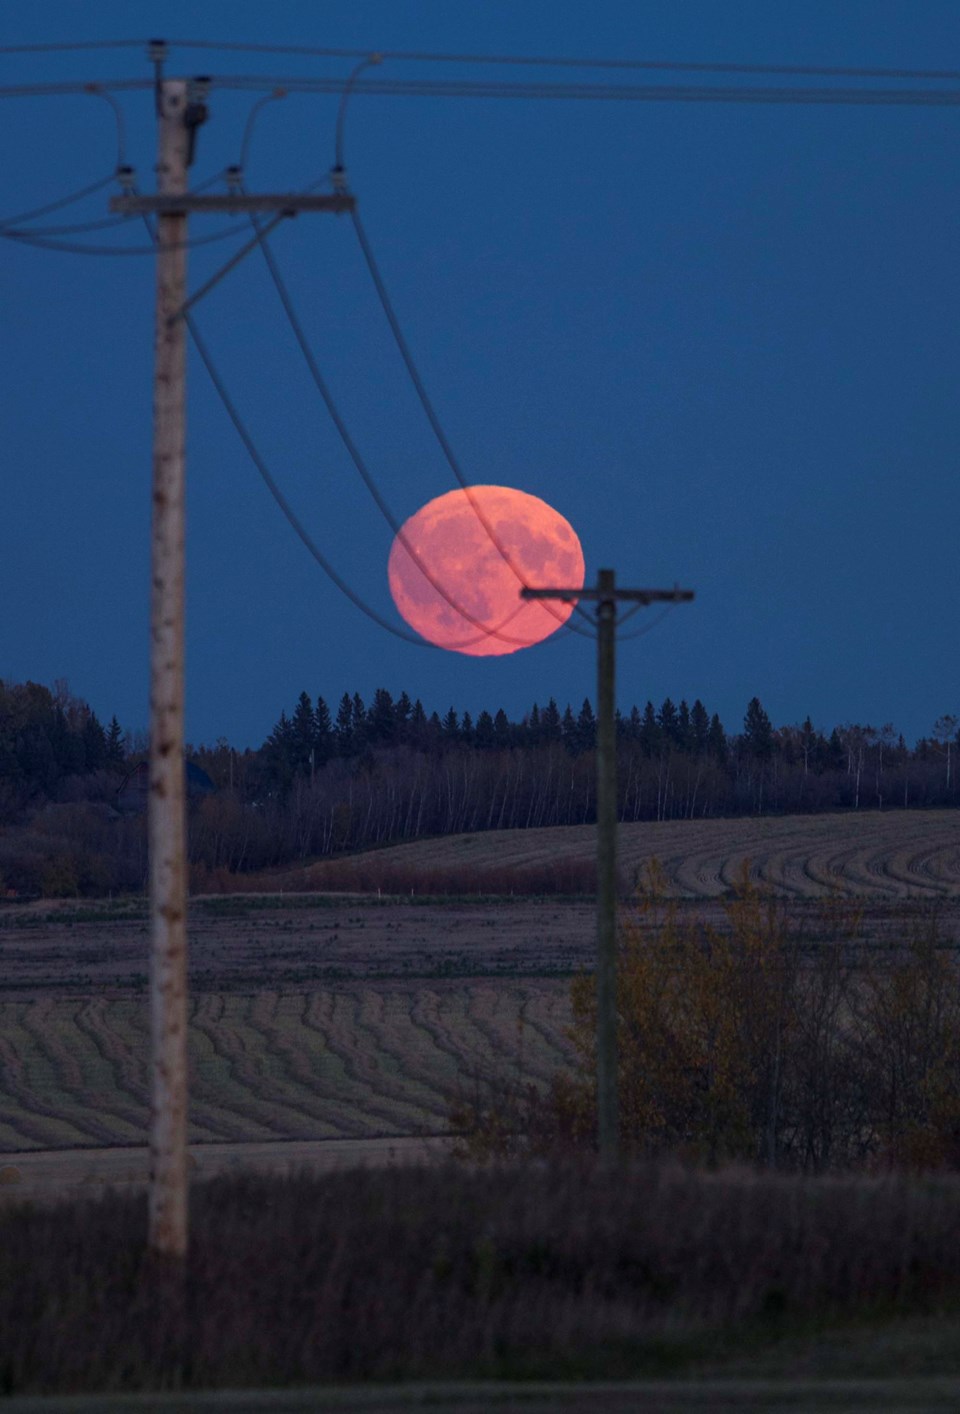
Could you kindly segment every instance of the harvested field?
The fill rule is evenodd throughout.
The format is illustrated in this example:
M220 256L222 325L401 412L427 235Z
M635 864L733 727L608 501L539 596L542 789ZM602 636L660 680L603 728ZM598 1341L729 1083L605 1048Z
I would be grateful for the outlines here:
M476 1071L514 1063L522 1051L524 1074L544 1080L562 1063L569 1049L563 1032L568 1018L568 987L561 981L494 983L482 980L466 983L339 985L335 990L308 993L200 994L190 1003L191 1139L196 1144L301 1139L319 1140L444 1133L452 1095ZM66 998L0 1002L0 1152L143 1144L148 1118L148 1017L143 998Z
M803 816L627 823L620 828L620 870L625 890L633 886L646 861L655 857L663 864L676 898L715 900L729 891L746 859L752 878L778 893L803 900L837 894L876 899L960 897L960 813L943 810L872 812ZM510 891L512 878L522 889L525 878L562 879L566 868L576 893L596 847L593 825L480 833L413 842L290 873L300 887L314 886L428 892L446 883L448 892Z
M561 829L455 837L379 851L336 865L407 880L402 897L371 894L217 895L192 901L190 957L193 1143L202 1144L354 1141L445 1132L451 1095L479 1072L519 1067L530 1079L545 1079L568 1057L569 976L594 962L594 907L585 899L509 897L410 898L409 887L428 868L452 879L472 870L477 880L547 857L587 860L594 843L592 829ZM147 1122L147 921L142 900L93 905L8 905L0 910L0 1168L16 1152L142 1145ZM934 900L943 910L943 936L956 936L960 894L960 816L953 812L908 813L631 825L622 829L622 859L628 876L649 856L659 857L684 908L718 922L722 898L746 857L756 878L788 897L790 911L807 936L829 941L818 918L820 899L835 893L863 900L865 936L882 946L903 939L915 910Z
M190 920L190 983L192 992L303 990L349 981L565 974L591 964L594 921L594 907L584 902L522 900L437 902L335 896L237 895L192 900ZM74 909L42 907L0 913L0 996L107 995L142 993L147 986L148 946L146 908L141 904Z

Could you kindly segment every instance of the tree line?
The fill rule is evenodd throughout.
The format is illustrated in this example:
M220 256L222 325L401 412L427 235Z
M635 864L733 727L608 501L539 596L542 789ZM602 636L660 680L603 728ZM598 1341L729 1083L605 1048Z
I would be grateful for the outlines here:
M188 751L217 789L191 804L191 860L198 871L249 871L415 837L483 830L591 823L595 818L595 712L588 698L576 710L551 698L512 720L504 710L427 712L420 699L378 688L369 701L345 692L334 709L305 692L281 714L261 747L237 751L224 739ZM960 719L947 713L911 748L892 725L845 724L824 732L809 720L776 728L757 697L751 698L738 732L729 732L701 701L636 705L618 714L618 811L624 821L955 805L960 803L955 770ZM115 717L106 725L63 685L0 683L0 884L28 891L87 891L139 885L145 866L143 822L118 812L119 786L145 753L145 741L124 733Z

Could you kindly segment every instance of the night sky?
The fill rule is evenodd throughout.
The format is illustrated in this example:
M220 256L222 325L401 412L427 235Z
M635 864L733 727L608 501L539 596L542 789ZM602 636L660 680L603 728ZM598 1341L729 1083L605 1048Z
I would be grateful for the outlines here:
M756 693L775 722L893 722L911 740L960 703L956 654L960 318L960 114L956 109L510 101L356 96L347 117L347 167L372 244L430 392L470 481L511 485L548 500L580 533L590 579L605 565L630 585L691 585L698 599L619 652L619 702L700 697L734 731ZM146 727L153 259L69 255L0 242L3 466L0 529L0 677L67 682L103 716ZM470 658L406 644L367 620L324 578L272 502L193 354L188 391L188 738L258 745L297 695L406 690L432 708L524 712L533 701L594 698L594 645L568 633L506 658ZM960 11L955 0L802 4L537 0L454 3L71 3L49 0L41 7L4 7L1 43L150 36L399 49L910 68L960 67ZM197 307L198 324L275 476L336 568L378 611L399 625L385 579L392 533L352 468L309 378L257 252ZM384 494L401 520L454 485L392 343L348 220L302 215L272 241L323 370ZM2 102L0 219L106 174L116 161L115 121L102 100L80 96ZM293 95L262 110L246 174L251 190L286 189L318 179L333 162L336 98ZM149 75L143 50L0 56L0 84ZM344 75L350 60L175 50L168 74ZM213 90L192 178L198 183L237 159L252 94ZM589 71L471 69L388 61L381 77L622 80ZM151 94L121 94L130 160L151 189L155 141ZM192 289L231 253L230 242L190 253ZM105 216L107 191L47 218L50 224ZM74 239L143 243L138 229ZM622 82L690 82L692 74L639 75ZM195 219L195 237L225 224L223 216Z

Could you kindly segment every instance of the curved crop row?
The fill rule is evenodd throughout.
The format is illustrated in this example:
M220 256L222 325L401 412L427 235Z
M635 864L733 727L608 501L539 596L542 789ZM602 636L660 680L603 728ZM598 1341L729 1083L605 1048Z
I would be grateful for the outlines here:
M327 992L199 995L190 1002L191 1138L195 1141L343 1138L439 1131L446 1128L451 1098L465 1074L519 1064L530 1078L546 1078L567 1055L567 985L562 981L480 981L470 983L346 984ZM144 1143L147 1130L149 1089L147 1010L144 1000L61 998L0 1003L0 1145L5 1151Z

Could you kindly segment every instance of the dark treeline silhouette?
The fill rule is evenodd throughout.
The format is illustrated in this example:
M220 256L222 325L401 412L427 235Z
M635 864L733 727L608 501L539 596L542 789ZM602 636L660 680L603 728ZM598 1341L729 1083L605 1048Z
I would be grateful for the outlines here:
M595 715L590 700L561 709L552 697L512 722L504 711L427 713L420 700L379 688L369 703L345 692L335 709L303 692L259 749L235 750L225 740L188 752L217 788L191 805L191 861L201 871L249 871L415 837L487 830L590 823L595 819ZM892 726L848 724L824 733L809 720L775 729L757 697L751 699L740 732L730 734L701 701L637 705L618 715L620 819L627 821L958 805L956 763L959 719L945 714L912 749ZM115 717L107 727L65 688L0 683L0 885L24 891L81 892L140 885L144 867L143 821L122 811L120 785L143 755L142 745L123 734Z

